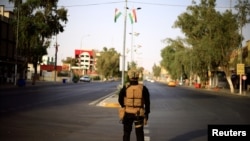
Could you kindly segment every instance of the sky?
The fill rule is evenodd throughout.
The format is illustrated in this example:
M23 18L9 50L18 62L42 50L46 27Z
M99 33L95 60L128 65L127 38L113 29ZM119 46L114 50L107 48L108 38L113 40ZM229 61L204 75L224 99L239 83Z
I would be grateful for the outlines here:
M122 54L123 51L124 41L125 0L59 0L58 5L59 7L64 6L68 11L68 21L65 25L65 32L57 34L57 37L53 37L51 46L48 50L48 56L53 57L55 54L55 49L54 47L56 39L58 44L59 44L57 65L61 65L62 64L61 60L67 57L74 57L74 49L94 49L101 50L105 47L110 48L115 48L116 51ZM161 60L161 51L166 45L161 41L167 38L175 39L178 37L184 37L179 28L173 28L174 23L177 19L178 16L186 11L187 6L191 5L191 0L177 0L173 1L159 0L131 0L127 1L128 13L134 8L142 8L136 11L137 19L137 23L131 24L128 16L127 19L125 46L127 50L131 50L132 43L134 48L137 48L137 52L133 54L133 59L137 62L139 66L144 67L146 70L151 71L154 64L159 65ZM228 9L236 4L236 0L217 0L216 10L224 10ZM243 28L243 34L245 39L242 44L246 45L246 40L250 40L250 34L246 32L250 31L250 27L249 25ZM122 14L117 20L117 22L114 22L115 8L120 10ZM131 60L131 54L127 53L126 57L127 62ZM133 36L133 41L130 33L135 33L135 32L140 34L137 36Z

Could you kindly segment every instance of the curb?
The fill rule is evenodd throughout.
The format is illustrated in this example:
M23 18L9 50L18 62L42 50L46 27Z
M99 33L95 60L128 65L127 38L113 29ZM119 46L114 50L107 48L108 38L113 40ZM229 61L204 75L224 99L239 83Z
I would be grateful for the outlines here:
M115 93L110 96L106 98L97 104L97 106L105 107L114 108L119 108L120 106L120 104L118 102L118 95L114 94L116 93L114 92Z
M113 108L119 108L120 106L120 104L116 103L110 103L106 102L108 103L103 102L103 103L98 104L98 106L106 107Z

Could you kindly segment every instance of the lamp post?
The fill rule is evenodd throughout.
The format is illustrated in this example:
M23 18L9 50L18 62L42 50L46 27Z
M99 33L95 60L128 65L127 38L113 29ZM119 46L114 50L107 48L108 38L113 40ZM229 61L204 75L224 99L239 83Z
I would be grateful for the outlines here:
M121 82L123 87L124 85L125 70L125 55L126 41L126 35L127 21L127 11L129 8L127 6L127 0L125 0L125 10L124 14L125 12L124 19L124 29L123 42L122 57L122 79ZM140 10L141 8L139 7L137 8L136 9L136 10ZM131 60L132 58L132 54L131 55ZM133 26L132 24L132 28L133 30ZM132 50L130 51L132 52Z
M240 58L240 64L244 65L243 62L243 55L242 40L243 40L242 35L243 37L242 33L242 29L244 24L244 19L243 19L245 16L244 11L245 13L245 9L246 10L242 4L244 3L240 2L238 14L239 14L239 24L240 28L239 26L240 30L240 46L239 44L240 52L240 56L239 54ZM238 79L240 79L239 90L239 94L242 94L242 75L243 75L245 74L240 74L240 78ZM244 68L245 70L245 67Z
M56 82L57 68L57 58L58 48L59 46L57 42L57 34L56 36L55 49L55 57L54 70L54 81Z
M134 49L134 45L135 47L134 42L134 36L137 36L135 37L139 36L140 33L134 32L133 33L133 28L132 29L132 33L128 33L131 35L131 62L135 61L134 60L134 54L133 56ZM133 27L133 25L131 26Z
M122 86L124 86L124 82L125 72L125 55L126 41L126 33L127 19L127 0L125 0L125 8L124 23L124 29L123 42L122 57L122 81L121 79Z
M18 49L19 37L19 33L18 35L19 31L19 18L20 14L19 16L20 11L19 13L19 7L20 3L18 3L17 8L17 24L16 31L17 29L16 34L16 39L15 54L15 68L14 68L15 70L14 74L15 72L14 77L14 85L17 85L17 58L18 52L17 54Z
M133 27L134 22L137 22L137 18L134 10L141 10L141 7L137 7L136 9L133 8L131 13L134 13L134 15L132 15L136 17L133 17L134 19L135 21L132 20L131 23L131 34L130 32L131 38L131 62L133 62L133 52L134 40L133 42L134 38L132 37L137 36L140 34L135 32L134 34ZM128 7L127 9L129 9ZM133 18L131 17L129 17L131 18Z

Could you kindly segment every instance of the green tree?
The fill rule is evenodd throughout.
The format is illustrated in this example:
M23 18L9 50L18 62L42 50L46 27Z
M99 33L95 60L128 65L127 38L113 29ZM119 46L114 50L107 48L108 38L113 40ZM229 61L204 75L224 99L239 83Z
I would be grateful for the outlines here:
M107 49L109 48L104 47L103 49L104 50L100 52L100 56L98 57L96 65L97 69L97 72L103 76L104 78L115 77L119 76L120 72L119 71L119 58L120 54L113 48Z
M160 77L161 71L161 67L156 65L157 64L154 64L152 69L153 73L153 76L157 78Z
M199 75L203 83L207 80L208 70L217 70L219 66L226 74L228 82L229 82L232 93L233 91L231 84L231 80L230 67L234 64L230 64L230 57L233 51L239 45L240 41L240 36L238 32L238 27L236 17L231 11L227 10L223 13L217 12L215 9L215 4L216 0L201 0L199 6L195 3L187 8L187 11L180 15L175 23L175 27L179 27L184 34L185 34L187 42L192 48L192 53L191 53L193 61L192 64L192 68L193 72Z
M42 62L42 56L47 54L47 49L50 44L50 40L52 36L64 31L64 26L62 22L67 22L67 10L64 8L57 8L58 0L10 0L8 1L13 2L15 7L14 12L16 18L13 22L15 27L18 40L17 39L18 49L18 55L27 58L27 62L24 64L32 63L34 67L35 71L35 77L37 74L37 66L39 62ZM35 81L32 82L35 84Z
M238 0L238 4L234 6L236 7L235 8L237 12L236 17L237 17L238 25L240 29L240 33L242 36L242 28L247 24L250 22L250 5L249 0ZM245 64L249 62L247 59L246 61L248 53L246 53L241 50L242 46L242 44L240 44L239 49L240 47L240 51L242 54L239 59L240 59L239 62L244 63L245 63ZM241 36L241 40L242 40L245 38Z
M137 68L137 65L135 61L131 61L133 62L129 62L128 69L129 70L132 68Z
M62 60L63 63L66 64L70 64L72 66L76 66L78 61L76 58L68 57L67 58Z
M236 11L237 9L237 14L236 14L239 25L241 27L245 26L246 24L250 22L250 4L249 0L238 0L237 6L236 4L235 7Z
M187 58L186 48L184 44L184 40L180 38L179 38L175 40L169 38L164 40L168 45L164 48L161 51L161 55L162 59L161 62L161 66L165 68L171 76L172 79L176 79L180 78L185 71L183 66L190 63L187 63L187 60L189 60L189 58Z

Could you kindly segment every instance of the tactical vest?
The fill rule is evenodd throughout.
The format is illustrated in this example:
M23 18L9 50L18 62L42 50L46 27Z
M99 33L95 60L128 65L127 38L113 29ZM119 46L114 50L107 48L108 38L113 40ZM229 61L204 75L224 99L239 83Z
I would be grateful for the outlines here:
M143 89L143 85L133 85L129 86L126 90L126 97L124 98L125 110L126 113L130 113L135 114L139 116L144 116L144 108L143 91L142 93Z

